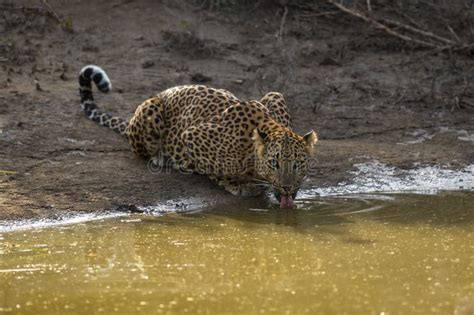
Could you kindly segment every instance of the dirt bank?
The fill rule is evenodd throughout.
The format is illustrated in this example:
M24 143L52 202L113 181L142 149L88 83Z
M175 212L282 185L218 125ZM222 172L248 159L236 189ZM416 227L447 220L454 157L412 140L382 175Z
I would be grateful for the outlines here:
M113 94L96 96L101 107L123 116L129 116L143 99L169 86L199 82L228 89L243 99L258 99L266 92L274 90L284 93L291 108L297 131L304 132L314 128L320 136L317 171L312 173L307 185L330 185L347 178L353 164L375 159L393 165L408 167L417 162L428 164L451 164L453 168L474 162L473 121L473 58L469 55L417 49L384 34L325 5L262 4L239 6L233 5L211 8L189 1L114 0L110 1L48 1L63 23L47 10L41 1L0 1L0 219L49 216L70 211L94 211L126 204L149 204L176 197L197 197L207 201L236 199L216 187L203 176L172 173L153 174L147 171L146 162L133 157L123 139L86 119L80 109L76 79L79 68L93 62L107 69L114 86ZM454 31L464 34L463 25L453 25Z

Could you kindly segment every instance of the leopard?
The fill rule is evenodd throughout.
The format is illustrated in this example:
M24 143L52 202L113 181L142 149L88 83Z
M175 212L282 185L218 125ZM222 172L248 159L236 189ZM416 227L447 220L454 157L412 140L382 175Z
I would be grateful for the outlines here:
M177 170L206 175L224 189L234 195L247 196L256 196L269 189L277 200L281 208L295 208L294 200L308 172L310 161L314 155L318 137L314 129L303 135L293 132L292 119L284 96L278 92L269 92L259 100L241 100L227 90L195 84L170 87L147 99L137 106L133 116L128 120L102 111L93 99L92 82L100 92L106 93L112 91L112 84L107 74L100 66L88 65L79 70L79 91L82 110L89 119L113 130L126 138L132 150L137 156L160 163L165 159Z

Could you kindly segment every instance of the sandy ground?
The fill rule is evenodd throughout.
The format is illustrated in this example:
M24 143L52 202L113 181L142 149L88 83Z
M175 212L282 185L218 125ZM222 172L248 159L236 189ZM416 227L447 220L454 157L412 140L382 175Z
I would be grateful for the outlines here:
M109 73L115 89L110 95L97 95L98 104L109 111L128 118L142 100L170 86L200 82L229 90L243 99L257 99L270 90L285 93L299 133L315 128L320 138L317 153L317 169L310 176L306 186L328 186L349 178L353 164L375 160L402 167L411 167L415 164L448 164L455 168L474 162L473 57L416 49L385 35L326 6L287 5L287 14L282 24L284 8L280 3L213 8L199 7L197 2L140 0L82 1L74 0L49 2L63 20L63 29L40 1L0 1L0 219L9 219L53 216L69 211L95 211L128 204L145 205L180 197L195 197L207 201L236 202L236 198L222 191L204 176L169 173L153 174L147 171L146 162L133 156L124 139L86 119L79 107L77 75L81 67L90 63L101 65Z

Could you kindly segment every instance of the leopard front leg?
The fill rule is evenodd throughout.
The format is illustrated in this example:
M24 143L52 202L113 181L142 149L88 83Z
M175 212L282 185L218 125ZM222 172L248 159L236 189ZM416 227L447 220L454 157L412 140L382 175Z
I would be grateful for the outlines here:
M263 193L264 189L256 184L249 182L245 182L238 179L227 177L221 177L214 175L209 175L209 177L225 190L236 196L251 197L259 196Z

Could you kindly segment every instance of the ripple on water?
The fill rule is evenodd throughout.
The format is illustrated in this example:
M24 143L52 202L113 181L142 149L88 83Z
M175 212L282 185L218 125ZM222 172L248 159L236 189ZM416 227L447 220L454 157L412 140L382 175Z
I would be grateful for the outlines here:
M0 233L29 229L35 229L52 227L62 225L67 225L83 223L92 221L96 221L124 216L128 215L124 213L110 212L104 212L102 213L86 213L66 215L62 216L58 218L50 219L32 219L12 221L0 221Z
M130 213L126 212L106 211L107 212L95 213L91 213L69 214L54 218L38 219L32 219L12 221L0 221L0 233L15 231L20 230L47 228L56 226L76 224L94 221L98 221L115 218L124 217L129 217ZM166 201L162 203L157 203L153 205L137 207L139 211L147 215L160 216L169 213L187 213L195 211L199 211L205 208L207 204L200 200L195 198L185 198L181 199L175 199ZM134 218L129 220L129 222L140 220L138 219Z

